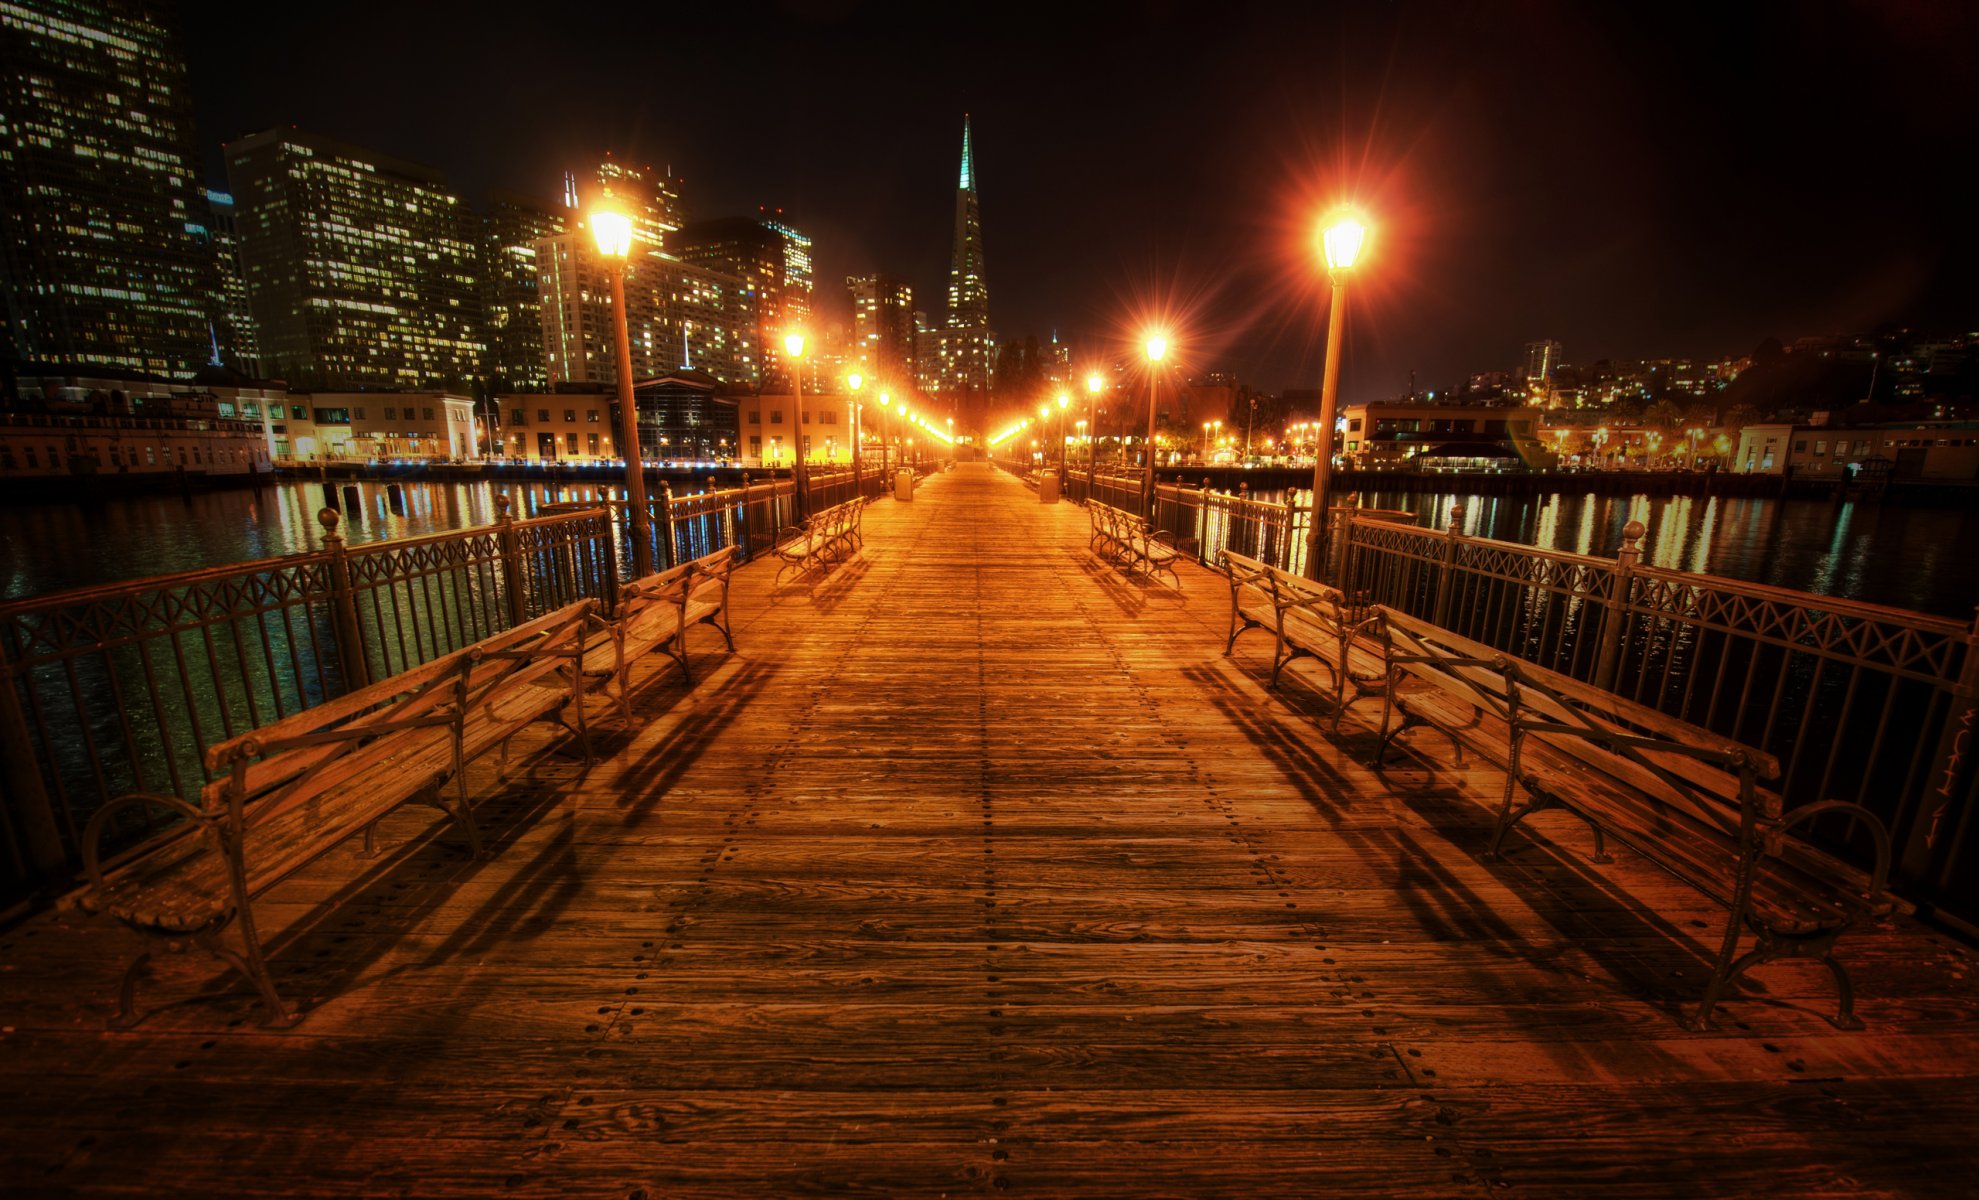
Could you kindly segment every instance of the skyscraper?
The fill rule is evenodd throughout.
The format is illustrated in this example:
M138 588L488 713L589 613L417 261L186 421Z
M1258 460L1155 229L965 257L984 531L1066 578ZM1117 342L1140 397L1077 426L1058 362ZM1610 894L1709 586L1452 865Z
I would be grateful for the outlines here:
M904 281L881 273L847 278L854 309L854 360L864 371L903 385L915 383L916 329L912 287Z
M479 375L482 352L481 253L475 218L438 171L288 128L251 135L225 147L229 179L235 197L247 294L267 370L304 385L338 388L456 386Z
M679 258L740 279L750 287L756 302L755 335L759 381L764 388L788 388L779 358L784 332L807 325L812 309L813 275L811 239L784 221L781 212L765 210L759 218L729 218L698 222L682 227L673 238ZM816 386L815 380L807 380L807 386Z
M260 355L247 298L233 198L227 193L208 189L205 231L219 287L211 299L213 349L220 363L250 376L261 375Z
M669 236L687 222L679 179L651 167L638 168L619 161L608 152L595 173L600 193L609 196L632 217L635 249L670 250Z
M750 282L700 263L686 262L653 249L635 249L624 267L627 329L635 385L686 367L699 370L723 383L752 386L757 382L756 295ZM537 241L534 248L540 303L539 359L545 363L548 384L616 382L616 349L609 280L589 231L576 229Z
M948 292L948 311L936 346L940 359L937 390L950 398L953 404L971 408L981 406L990 384L996 350L995 335L990 324L981 221L970 122L965 113L960 172L955 201L954 234Z
M0 318L5 320L5 356L16 361L103 365L186 376L210 358L209 318L216 278L202 236L207 207L193 167L197 157L185 61L160 6L140 0L8 0L0 5Z
M1541 385L1550 380L1561 362L1562 344L1552 339L1528 343L1525 348L1525 363L1523 376L1530 385Z
M566 231L570 210L499 190L491 194L483 241L483 304L487 349L486 367L492 390L499 392L539 392L548 386L540 305L540 282L536 256L537 243Z

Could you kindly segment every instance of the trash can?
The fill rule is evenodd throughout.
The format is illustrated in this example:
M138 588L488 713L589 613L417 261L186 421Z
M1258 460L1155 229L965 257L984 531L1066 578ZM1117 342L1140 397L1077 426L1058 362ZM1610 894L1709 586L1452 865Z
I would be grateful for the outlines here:
M894 488L894 498L898 501L912 501L914 492L914 476L911 470L902 469L896 472Z
M1056 504L1059 500L1059 483L1056 473L1041 475L1038 480L1038 495L1042 504Z

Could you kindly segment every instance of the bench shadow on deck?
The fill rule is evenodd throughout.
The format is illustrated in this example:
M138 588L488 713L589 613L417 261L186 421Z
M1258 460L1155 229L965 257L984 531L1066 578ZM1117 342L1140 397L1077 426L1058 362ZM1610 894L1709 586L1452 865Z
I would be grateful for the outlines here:
M1820 966L1778 965L1743 984L1717 1033L1687 1034L1674 1019L1705 977L1717 910L1625 853L1598 867L1582 826L1544 813L1502 862L1482 860L1500 777L1412 751L1374 772L1376 701L1362 700L1330 739L1330 704L1299 663L1275 692L1260 638L1222 655L1229 594L1220 578L1185 564L1180 586L1125 578L1088 556L1082 511L1043 505L1008 478L968 466L929 481L917 501L870 508L864 552L774 587L772 563L752 563L733 577L734 655L705 630L689 640L694 686L661 655L634 674L632 729L597 701L593 770L533 732L501 780L487 763L470 769L487 855L480 862L421 809L392 817L373 860L343 848L274 893L263 911L276 978L308 1014L294 1029L263 1031L252 992L199 959L162 963L146 996L161 1007L134 1032L105 1031L130 939L106 921L50 912L0 934L0 1194L725 1196L834 1191L920 1195L1972 1195L1963 1150L1979 1108L1971 953L1906 920L1846 944L1868 1030L1841 1034L1820 1019L1831 998Z

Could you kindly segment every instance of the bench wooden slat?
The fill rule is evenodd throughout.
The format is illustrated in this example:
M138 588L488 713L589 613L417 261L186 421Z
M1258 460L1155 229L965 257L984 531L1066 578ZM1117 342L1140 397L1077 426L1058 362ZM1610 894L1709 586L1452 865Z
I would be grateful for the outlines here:
M1827 963L1839 983L1838 1026L1854 1027L1851 986L1833 951L1835 939L1866 916L1888 912L1894 903L1881 891L1889 847L1880 822L1858 805L1830 802L1816 809L1844 811L1867 827L1880 856L1876 872L1866 872L1788 834L1792 821L1778 793L1761 785L1779 774L1775 757L1608 692L1500 652L1413 617L1385 608L1377 610L1389 678L1377 764L1394 738L1415 723L1437 728L1460 749L1471 749L1507 771L1504 796L1489 852L1495 856L1507 832L1532 812L1557 805L1582 819L1595 833L1597 862L1606 836L1622 842L1729 911L1717 960L1691 1026L1706 1027L1716 1002L1733 981L1753 965L1781 957L1814 957ZM1757 941L1742 957L1736 952L1748 928ZM1515 806L1521 788L1529 799Z
M121 806L148 798L125 796L95 815L85 835L84 860L91 882L80 899L86 908L110 912L136 930L191 941L249 975L276 1019L290 1019L268 972L251 913L256 897L406 802L431 798L461 823L478 853L479 842L460 777L463 766L533 721L549 716L564 724L568 708L589 765L590 753L581 698L585 629L594 621L595 601L574 603L378 683L217 744L207 754L208 769L226 772L202 788L196 805L168 800L189 819L186 827L126 854L108 873L100 869L97 848L109 818ZM136 959L126 981L119 1023L133 1021L132 985L148 953ZM240 953L225 949L216 939L230 925L238 931ZM439 788L452 779L461 793L451 806L439 798Z

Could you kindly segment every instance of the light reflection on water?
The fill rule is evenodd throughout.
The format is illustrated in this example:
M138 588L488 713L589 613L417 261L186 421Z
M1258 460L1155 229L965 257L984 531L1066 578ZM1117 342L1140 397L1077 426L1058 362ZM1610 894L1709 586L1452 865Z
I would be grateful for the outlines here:
M1630 518L1646 524L1645 563L1968 618L1979 599L1979 516L1960 511L1807 499L1565 496L1520 497L1367 493L1362 505L1415 511L1422 525L1448 529L1456 502L1464 503L1464 533L1586 554L1613 555ZM64 589L294 553L319 547L323 484L310 482L247 490L0 507L0 598L12 599ZM351 543L415 536L493 522L500 490L517 498L522 516L553 500L594 497L598 485L507 482L403 483L403 513L393 511L384 482L353 483L362 502L342 523ZM674 481L675 495L689 494L691 486ZM1283 499L1266 491L1258 500Z
M1421 525L1447 530L1457 502L1464 504L1463 533L1584 554L1611 556L1621 547L1623 529L1632 518L1645 524L1644 563L1940 614L1965 620L1979 603L1979 511L1809 499L1560 495L1530 497L1431 495L1372 492L1361 495L1362 506L1415 511ZM1284 493L1261 492L1256 498L1281 502ZM1300 504L1310 503L1310 491L1298 490L1293 495Z
M322 530L315 515L323 506L324 483L305 481L252 490L108 498L98 501L0 506L0 599L16 599L62 590L320 549ZM596 497L598 486L494 481L401 484L403 511L394 511L386 482L332 481L342 506L343 487L357 487L361 503L345 512L340 528L350 544L417 536L495 522L497 493L506 492L516 501L518 518L532 514L542 504ZM699 485L672 481L675 496L701 491Z

